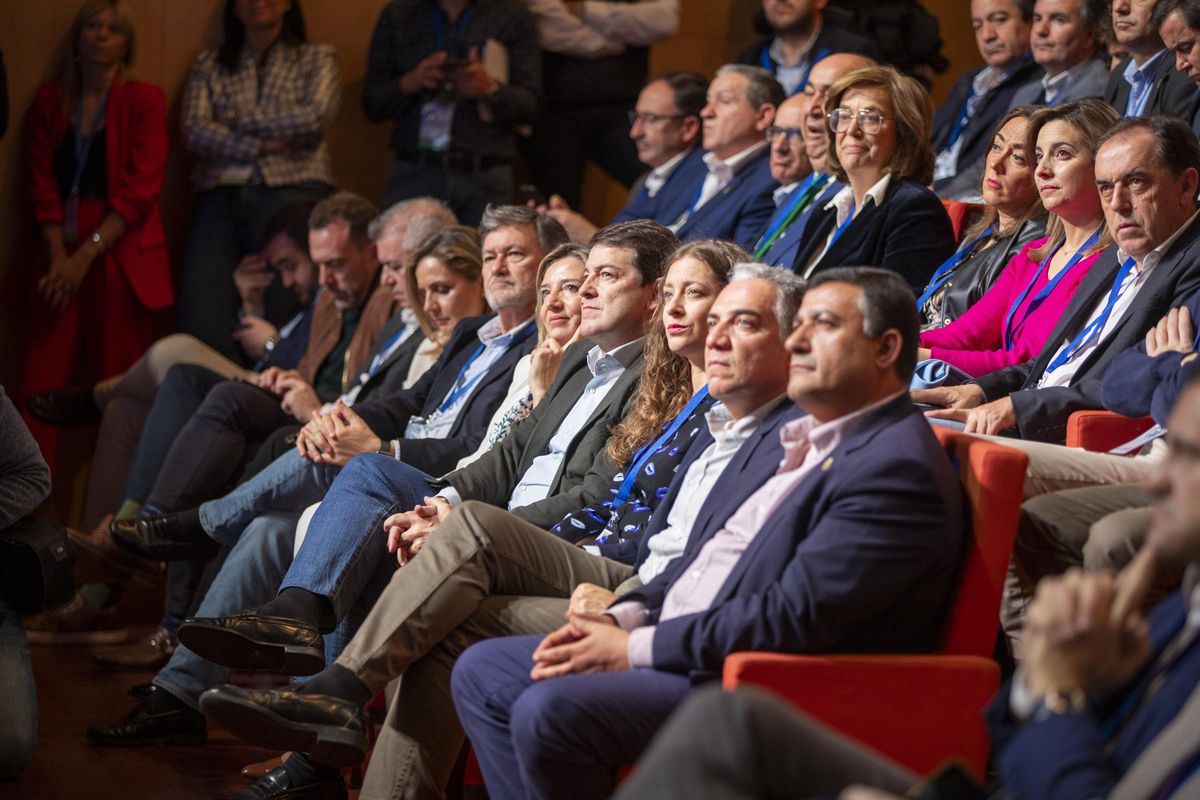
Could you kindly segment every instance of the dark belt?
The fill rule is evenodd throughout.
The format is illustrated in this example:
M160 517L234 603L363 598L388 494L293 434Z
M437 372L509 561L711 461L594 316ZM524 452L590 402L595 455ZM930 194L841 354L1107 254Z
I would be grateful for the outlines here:
M510 159L501 157L480 155L462 151L437 152L429 151L419 151L414 160L419 164L431 164L439 166L443 171L454 172L478 172L499 166L506 166L510 164Z

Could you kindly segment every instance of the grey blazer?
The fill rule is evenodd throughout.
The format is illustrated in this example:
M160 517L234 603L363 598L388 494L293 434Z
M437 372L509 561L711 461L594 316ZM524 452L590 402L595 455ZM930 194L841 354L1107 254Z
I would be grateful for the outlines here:
M473 499L506 508L520 479L536 457L545 453L561 422L580 397L592 376L587 364L587 354L593 346L592 342L583 340L570 346L564 354L555 381L539 404L527 418L514 426L503 440L472 464L448 474L437 482L439 486L452 485L464 500ZM632 404L641 376L643 358L640 352L636 359L629 365L567 448L565 457L552 483L547 499L513 510L514 515L548 530L567 513L600 501L608 490L616 471L609 459L601 457L612 428L625 416Z
M1056 99L1055 105L1086 99L1103 99L1109 78L1109 72L1103 61L1091 59L1078 67L1079 73L1069 76L1067 85ZM1010 108L1034 105L1045 105L1042 83L1040 78L1022 86L1014 93Z

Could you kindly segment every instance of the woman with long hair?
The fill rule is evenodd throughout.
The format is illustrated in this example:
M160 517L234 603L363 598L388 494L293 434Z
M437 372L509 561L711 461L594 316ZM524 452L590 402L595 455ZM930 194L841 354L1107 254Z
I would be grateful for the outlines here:
M235 264L255 246L265 222L277 208L294 202L317 201L335 185L325 138L340 103L340 80L337 53L331 45L309 44L300 0L226 0L223 13L223 40L218 49L203 51L193 64L184 86L181 115L182 141L191 158L195 204L183 260L178 311L179 327L234 360L240 358L229 336L238 321L238 302L232 279Z
M73 384L96 382L130 368L152 341L153 312L171 306L173 296L159 202L168 147L164 95L158 87L132 79L129 73L135 51L136 31L125 0L87 0L80 8L69 31L61 77L39 88L29 113L25 148L32 206L45 248L30 302L29 337L22 382L23 397ZM57 434L51 427L31 420L30 427L52 469L56 462Z
M1049 217L1045 237L1033 240L1016 255L988 292L952 324L921 334L920 358L941 360L957 370L953 375L975 377L1037 357L1078 287L1101 252L1112 243L1095 181L1094 156L1099 139L1121 116L1103 101L1086 100L1039 110L1028 121L1026 151L1034 155L1036 187Z
M574 541L594 539L603 555L632 565L641 532L655 510L687 448L678 444L690 441L715 401L708 396L704 368L705 342L708 330L707 313L736 264L750 260L747 253L732 243L718 240L700 240L681 245L672 255L660 291L661 325L651 325L647 335L643 371L636 400L627 417L614 429L604 455L617 472L607 500L567 515L551 532Z

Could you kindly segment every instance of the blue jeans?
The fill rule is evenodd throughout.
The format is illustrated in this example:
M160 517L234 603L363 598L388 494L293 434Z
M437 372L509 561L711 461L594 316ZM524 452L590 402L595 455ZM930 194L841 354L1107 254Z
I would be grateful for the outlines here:
M267 467L223 497L203 503L199 506L200 521L206 532L219 543L232 547L239 541L245 528L257 517L268 512L286 512L298 515L311 504L321 501L342 468L326 464L318 464L302 457L294 448L280 456Z
M256 518L246 529L245 535L235 544L208 590L196 613L197 617L227 616L265 603L275 596L278 583L292 562L295 528L300 514L270 513ZM231 670L208 661L180 644L165 666L158 672L153 682L194 709L199 710L198 697L206 690L229 680Z
M268 219L277 210L292 203L314 202L328 194L330 187L318 181L278 187L259 186L219 187L197 193L185 250L176 311L181 331L195 336L218 352L236 361L242 355L229 335L237 321L239 299L232 279L233 271L241 257L260 250L262 232Z
M329 598L337 625L358 618L351 625L355 628L388 584L395 567L393 557L388 553L382 523L391 514L407 510L436 492L428 475L398 460L377 454L363 454L352 459L337 478L313 518L304 541L279 589L300 588Z
M0 696L3 700L0 704L0 781L16 779L33 758L38 732L37 719L38 715L36 689L28 645L19 617L0 605Z
M473 644L459 657L452 671L451 688L459 719L472 744L492 800L514 800L570 797L574 800L600 800L612 795L617 769L634 762L692 687L686 676L649 669L571 675L535 682L530 677L533 653L544 635L495 638Z

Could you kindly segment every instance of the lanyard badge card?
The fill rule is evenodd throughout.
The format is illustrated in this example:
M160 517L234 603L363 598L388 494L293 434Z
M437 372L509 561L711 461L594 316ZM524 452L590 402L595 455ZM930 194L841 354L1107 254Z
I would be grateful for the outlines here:
M455 107L454 103L446 92L436 99L428 101L421 106L418 139L418 145L421 150L436 152L444 152L449 151Z

